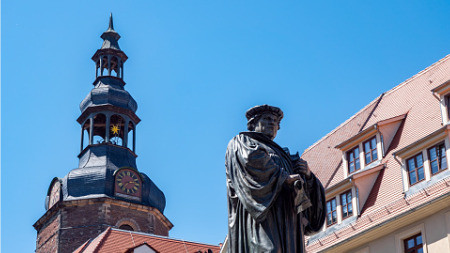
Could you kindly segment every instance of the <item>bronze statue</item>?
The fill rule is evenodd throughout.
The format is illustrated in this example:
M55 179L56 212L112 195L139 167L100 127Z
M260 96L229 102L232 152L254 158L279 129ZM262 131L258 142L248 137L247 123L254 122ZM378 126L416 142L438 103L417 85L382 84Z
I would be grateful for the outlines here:
M326 212L324 190L321 183L310 170L306 162L297 155L290 155L288 149L283 149L273 141L277 133L283 113L279 108L267 105L252 107L246 112L248 132L242 132L231 140L228 145L226 155L226 167L228 202L228 241L229 247L228 252L233 253L290 252L288 253L305 252L304 236L317 231L323 226Z

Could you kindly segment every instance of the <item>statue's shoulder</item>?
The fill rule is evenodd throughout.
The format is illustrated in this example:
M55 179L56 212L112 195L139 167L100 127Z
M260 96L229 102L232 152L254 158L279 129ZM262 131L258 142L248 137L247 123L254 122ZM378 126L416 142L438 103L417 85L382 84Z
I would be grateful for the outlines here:
M242 132L232 138L229 142L228 144L228 148L233 147L234 147L237 145L243 144L247 146L247 145L251 144L255 144L255 145L259 142L253 137L252 136L252 132Z

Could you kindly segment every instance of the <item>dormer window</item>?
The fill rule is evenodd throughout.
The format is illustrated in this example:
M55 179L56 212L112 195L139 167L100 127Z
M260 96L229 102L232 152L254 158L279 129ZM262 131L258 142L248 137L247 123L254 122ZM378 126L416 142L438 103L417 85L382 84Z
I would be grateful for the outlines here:
M446 125L425 137L416 141L394 153L394 157L399 157L402 164L402 169L404 192L407 194L411 194L416 192L426 186L429 181L435 182L441 179L450 173L447 159L450 154L449 145L448 132L450 129L450 125Z
M374 137L367 141L363 143L364 148L365 162L366 165L369 164L378 159L377 148L376 138L374 135Z
M445 103L444 108L444 113L446 108L447 110L447 119L450 119L450 110L448 110L448 108L450 104L450 95L446 95L444 98L444 102L445 100L444 105Z
M357 146L348 152L347 155L348 166L349 174L353 173L355 171L360 169L360 157L359 147Z
M336 202L336 198L334 198L326 202L327 214L327 226L330 226L336 223L337 223L337 213L336 206L337 208Z
M341 198L342 214L342 218L344 219L349 217L353 215L352 199L352 195L351 190L350 190L346 192L342 194L341 193Z
M436 174L446 169L447 169L447 164L445 152L445 147L444 143L441 143L429 149L428 150L428 154L430 162L431 172L432 175Z
M358 190L353 184L350 180L345 180L346 183L340 185L330 191L326 193L327 197L326 208L326 226L322 229L325 231L328 227L333 226L337 224L352 222L351 217L355 218L358 214L358 198L355 196L358 196L357 192Z
M376 167L380 164L382 159L394 137L397 130L406 116L406 113L398 116L385 120L376 123L350 138L335 146L335 148L340 149L342 152L344 179L354 174L361 173Z
M437 87L431 90L432 91L434 96L438 98L440 102L440 106L443 124L445 125L449 123L450 121L450 80L448 80Z
M409 180L409 182L411 186L425 179L422 153L420 153L407 160L407 165Z

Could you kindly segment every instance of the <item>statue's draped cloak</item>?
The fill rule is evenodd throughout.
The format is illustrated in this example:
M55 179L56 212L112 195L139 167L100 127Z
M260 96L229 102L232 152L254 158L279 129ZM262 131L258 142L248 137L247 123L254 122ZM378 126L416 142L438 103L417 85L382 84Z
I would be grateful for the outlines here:
M294 202L296 191L288 187L284 182L290 174L294 174L293 167L289 156L282 148L262 134L254 132L243 132L232 139L228 146L226 154L226 168L228 199L228 213L229 229L228 240L230 253L287 252L291 253L304 252L303 236L317 231L322 227L325 217L325 201L324 190L319 180L312 174L311 178L306 180L305 193L313 205L301 213L297 214L297 208Z

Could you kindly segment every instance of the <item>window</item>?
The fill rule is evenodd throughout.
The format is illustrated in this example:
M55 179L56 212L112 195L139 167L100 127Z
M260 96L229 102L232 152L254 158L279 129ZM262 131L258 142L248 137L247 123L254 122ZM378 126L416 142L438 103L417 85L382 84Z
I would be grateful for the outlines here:
M422 237L421 233L420 233L413 236L403 240L404 244L404 252L407 253L423 253L423 248Z
M377 153L376 138L375 136L368 141L363 143L365 158L365 164L368 164L378 159Z
M327 226L333 225L333 224L337 223L337 219L336 204L336 198L331 199L333 200L327 201L326 205L327 207Z
M125 120L120 116L115 114L111 116L110 121L110 127L109 131L110 141L112 144L121 146L123 145L124 133L125 135L124 130Z
M450 95L446 95L448 96L445 96L445 102L447 110L447 116L450 120L450 110L448 109L450 106Z
M342 194L341 195L342 216L343 219L347 218L353 215L352 199L352 195L351 190Z
M360 169L360 164L359 151L359 147L355 147L347 153L348 168L349 172L349 173L353 173L355 171Z
M424 180L424 173L423 160L422 153L419 153L419 154L407 160L407 165L409 180L410 185L413 185L419 182Z
M447 164L445 150L445 145L442 143L428 149L429 161L430 159L431 174L433 175L446 169L447 169Z
M131 231L134 231L133 227L129 226L131 225L125 224L123 226L122 224L119 228L119 229Z
M94 116L93 131L93 141L94 142L90 144L100 144L105 142L106 130L105 132L106 120L106 116L103 114L99 113Z

